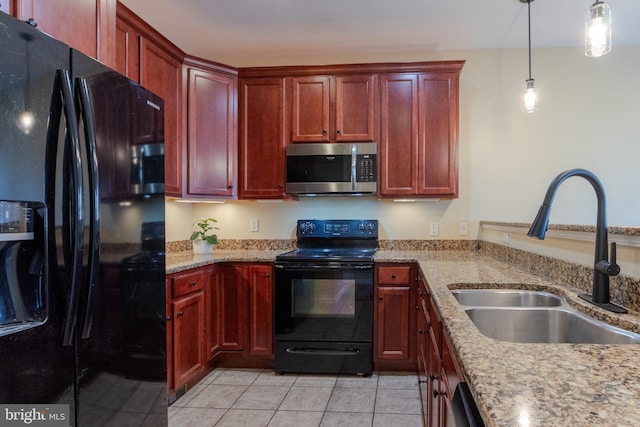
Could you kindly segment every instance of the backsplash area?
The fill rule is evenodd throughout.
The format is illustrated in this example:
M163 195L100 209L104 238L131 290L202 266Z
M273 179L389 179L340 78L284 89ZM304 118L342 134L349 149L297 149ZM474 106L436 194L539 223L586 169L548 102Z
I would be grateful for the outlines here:
M485 241L481 241L479 247L481 253L506 262L541 276L565 283L588 293L592 293L593 273L593 268L586 266L565 261ZM610 291L611 301L631 310L640 311L640 279L622 275L610 278Z

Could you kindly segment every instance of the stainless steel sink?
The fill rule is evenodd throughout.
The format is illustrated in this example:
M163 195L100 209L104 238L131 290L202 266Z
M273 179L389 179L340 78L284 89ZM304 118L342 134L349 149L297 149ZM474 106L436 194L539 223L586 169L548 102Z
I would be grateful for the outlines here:
M509 289L458 289L451 291L456 300L463 306L468 316L481 333L488 337L498 340L525 343L584 343L607 344L640 344L640 334L624 330L581 313L573 308L561 297L551 293L540 291Z
M461 289L459 290L453 290L452 293L459 303L466 306L487 307L557 307L563 304L562 298L556 295L547 292L526 290L492 289Z
M608 344L640 344L640 335L632 332L627 331L589 317L568 307L527 309L481 308L475 307L464 310L482 334L498 340L525 343L585 343Z

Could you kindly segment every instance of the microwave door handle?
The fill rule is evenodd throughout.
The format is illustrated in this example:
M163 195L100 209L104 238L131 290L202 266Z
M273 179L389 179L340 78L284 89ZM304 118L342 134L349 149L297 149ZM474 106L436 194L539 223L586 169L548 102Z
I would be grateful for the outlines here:
M357 153L357 148L356 144L352 144L351 149L351 190L356 192L357 188L356 175Z

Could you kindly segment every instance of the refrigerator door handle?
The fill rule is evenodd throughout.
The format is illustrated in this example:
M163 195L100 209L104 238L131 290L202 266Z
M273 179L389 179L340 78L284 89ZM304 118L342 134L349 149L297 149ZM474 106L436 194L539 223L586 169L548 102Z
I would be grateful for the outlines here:
M69 249L68 253L71 264L68 303L63 323L62 340L62 346L70 346L73 342L80 295L80 282L82 275L82 262L84 226L83 183L81 155L78 130L78 122L76 114L73 93L69 71L65 70L56 70L56 86L55 93L62 96L62 106L66 121L66 128L63 161L70 174L63 174L63 202L63 218L69 216L68 230L63 230L63 245L65 239L69 239L66 244ZM65 266L69 265L65 259Z
M82 325L81 338L88 339L90 335L95 299L98 283L98 271L100 254L99 250L100 246L100 192L98 166L95 132L95 121L88 87L86 79L76 78L76 94L77 108L84 122L84 133L86 144L86 151L88 170L88 182L90 195L89 242L87 287L84 316Z

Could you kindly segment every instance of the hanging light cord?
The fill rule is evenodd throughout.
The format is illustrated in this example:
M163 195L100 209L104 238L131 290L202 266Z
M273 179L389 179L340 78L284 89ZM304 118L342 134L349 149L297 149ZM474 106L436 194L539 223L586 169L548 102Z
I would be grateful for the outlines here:
M528 8L528 48L529 68L529 80L531 80L532 79L531 74L532 76L531 69L531 25L530 8L530 4L532 0L528 0L527 2Z

